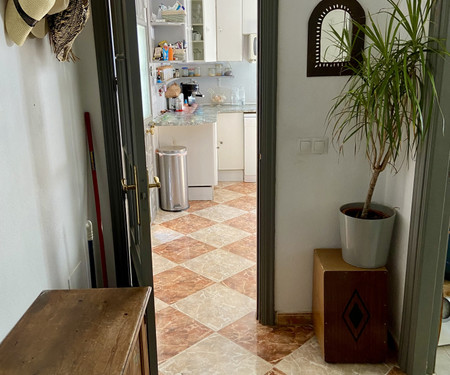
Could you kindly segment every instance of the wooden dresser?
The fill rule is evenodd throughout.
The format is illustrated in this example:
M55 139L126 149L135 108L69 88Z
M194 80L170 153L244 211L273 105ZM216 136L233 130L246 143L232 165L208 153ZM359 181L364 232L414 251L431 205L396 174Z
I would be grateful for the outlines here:
M329 362L352 363L375 363L384 361L387 353L387 290L388 274L385 267L374 269L365 269L352 266L343 261L340 249L315 249L314 254L313 316L315 332L325 361Z
M53 290L43 291L0 345L0 375L59 375L95 375L99 374L112 375L120 374L127 375L149 375L147 337L145 313L152 288L143 288L92 289L78 290Z

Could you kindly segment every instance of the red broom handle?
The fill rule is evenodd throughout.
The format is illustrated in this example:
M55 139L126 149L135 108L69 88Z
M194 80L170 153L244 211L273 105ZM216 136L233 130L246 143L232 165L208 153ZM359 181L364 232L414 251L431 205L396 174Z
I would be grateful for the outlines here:
M85 112L84 116L87 136L89 149L90 159L94 192L96 210L99 241L101 261L102 273L103 287L108 287L108 283L106 263L104 243L101 215L100 203L96 170L94 153L93 144L92 132L89 112Z

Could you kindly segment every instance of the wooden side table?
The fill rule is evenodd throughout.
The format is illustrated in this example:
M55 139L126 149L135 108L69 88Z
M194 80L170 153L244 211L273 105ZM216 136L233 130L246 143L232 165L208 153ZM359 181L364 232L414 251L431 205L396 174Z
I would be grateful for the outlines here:
M0 345L0 375L62 374L69 375L94 375L101 374L114 375L118 374L131 375L149 374L148 352L146 326L144 317L150 294L151 288L135 288L68 290L43 291Z
M314 254L313 311L313 318L315 333L320 344L325 362L348 363L376 363L385 361L387 351L387 290L388 274L385 267L374 269L364 269L351 266L343 261L340 249L315 249Z

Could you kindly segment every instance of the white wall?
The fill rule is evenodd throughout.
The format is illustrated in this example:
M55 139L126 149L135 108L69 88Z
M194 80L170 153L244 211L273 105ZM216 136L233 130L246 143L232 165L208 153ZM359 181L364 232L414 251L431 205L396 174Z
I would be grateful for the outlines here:
M0 7L0 116L0 171L2 190L0 197L0 341L5 336L42 290L56 288L68 288L71 277L71 287L85 287L89 285L86 266L87 248L85 229L87 206L87 162L83 115L79 99L76 69L74 63L59 63L50 50L48 39L40 40L27 40L22 48L15 46L4 33L4 12L6 1L0 0Z
M346 82L346 77L306 77L307 27L309 16L317 2L297 2L279 0L278 94L276 202L275 308L279 313L311 312L312 306L312 274L313 252L314 248L340 247L338 223L338 207L345 203L364 200L369 181L369 166L362 153L354 158L351 146L346 149L345 156L339 158L332 146L326 155L299 155L298 150L298 138L324 136L326 115L334 98ZM390 262L391 286L390 308L393 328L397 337L400 324L407 245L407 235L409 220L410 193L413 173L412 169L408 172L394 177L382 176L375 192L374 201L401 207L400 218L397 227L400 231ZM375 11L383 6L383 2L359 0L365 10Z

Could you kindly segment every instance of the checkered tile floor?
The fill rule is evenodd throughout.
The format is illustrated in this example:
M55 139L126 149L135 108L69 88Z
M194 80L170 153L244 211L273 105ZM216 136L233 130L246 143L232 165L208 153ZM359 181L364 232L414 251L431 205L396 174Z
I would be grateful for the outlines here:
M189 210L176 213L160 211L152 228L152 233L159 369L161 375L193 374L200 375L221 375L240 374L244 375L337 374L400 374L388 364L370 365L329 365L322 361L317 341L313 336L313 328L309 325L290 327L265 327L256 322L256 183L245 183L222 182L216 187L213 201L191 201Z

